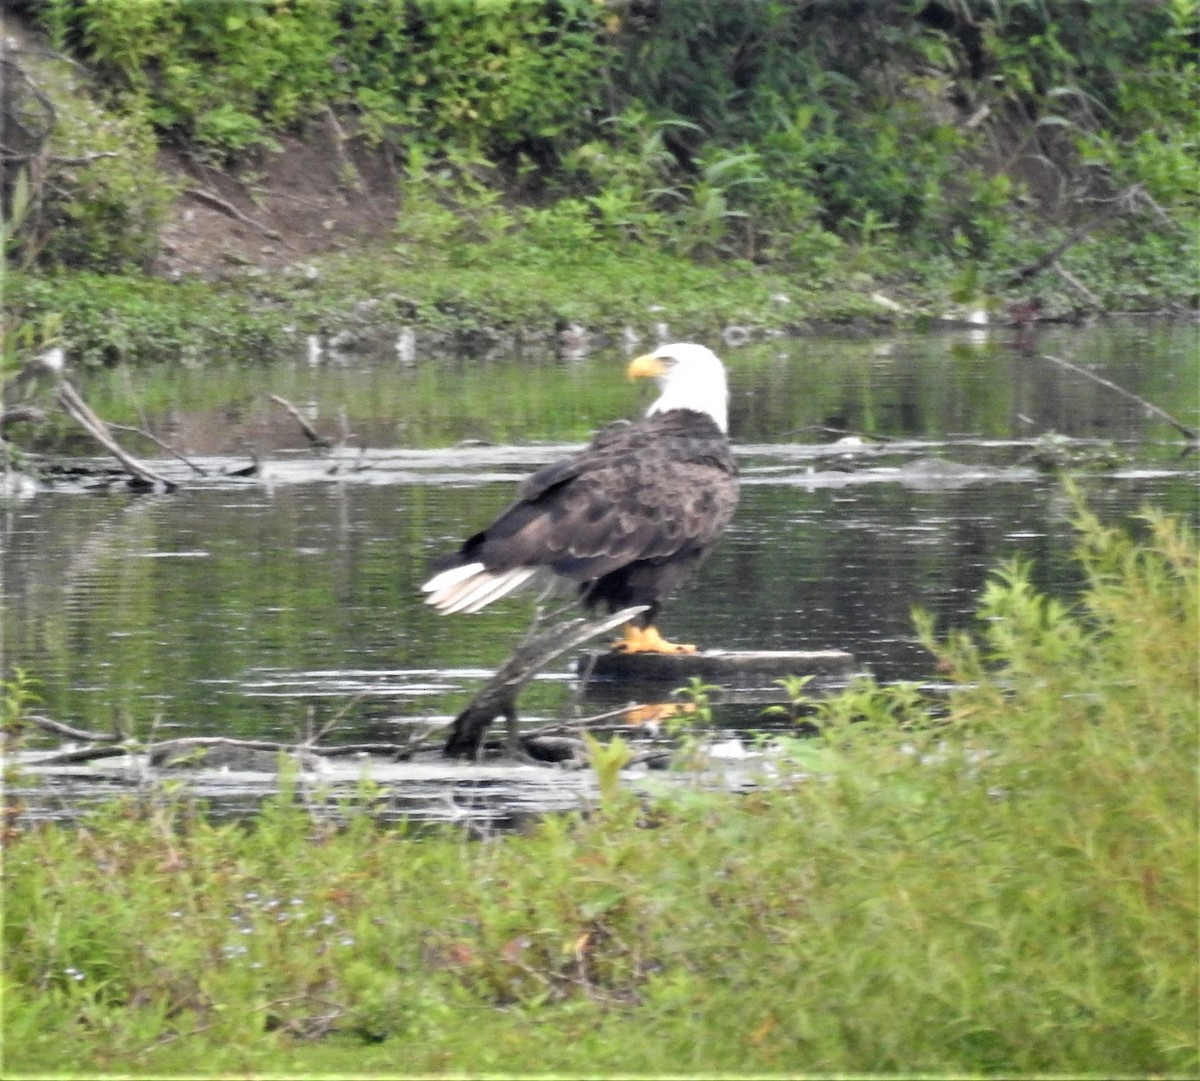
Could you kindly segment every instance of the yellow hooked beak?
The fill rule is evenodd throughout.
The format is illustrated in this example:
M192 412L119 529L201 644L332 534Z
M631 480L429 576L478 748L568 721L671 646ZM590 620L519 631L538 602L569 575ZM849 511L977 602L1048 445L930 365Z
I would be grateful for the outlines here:
M628 379L647 378L655 378L663 375L667 371L668 365L664 360L652 354L648 354L634 359L630 364L627 370Z

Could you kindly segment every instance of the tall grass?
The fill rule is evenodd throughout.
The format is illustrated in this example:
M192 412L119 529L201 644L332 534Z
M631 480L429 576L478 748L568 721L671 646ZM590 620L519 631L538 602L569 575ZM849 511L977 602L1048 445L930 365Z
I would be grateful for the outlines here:
M374 824L368 792L339 822L315 821L285 793L248 826L213 822L184 801L115 806L70 829L43 825L18 833L7 854L5 889L5 1073L223 1074L668 1074L1197 1075L1197 586L1195 538L1177 521L1149 515L1138 540L1082 514L1079 553L1089 585L1072 606L1038 595L1020 564L1000 571L982 599L980 634L939 642L921 622L944 676L962 687L939 705L902 688L861 687L817 709L818 738L785 742L781 783L741 798L686 789L651 801L614 789L590 817L550 817L529 832L476 843L454 834L412 834Z

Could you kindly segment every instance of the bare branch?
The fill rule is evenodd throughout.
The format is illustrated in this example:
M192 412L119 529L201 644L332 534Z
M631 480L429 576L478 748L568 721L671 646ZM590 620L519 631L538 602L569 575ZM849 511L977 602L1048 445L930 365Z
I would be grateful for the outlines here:
M24 422L41 423L46 417L45 411L37 407L21 405L8 408L0 412L0 431L12 424Z
M106 426L111 430L123 431L135 434L154 443L162 450L188 466L196 473L202 476L207 475L205 470L180 453L151 433L141 428L109 422Z
M51 155L48 161L56 165L71 166L87 165L97 160L119 157L118 152L95 151L79 156L65 156Z
M1111 211L1096 217L1073 230L1056 245L1033 261L1011 272L1004 282L1006 287L1015 287L1034 277L1057 261L1067 250L1084 239L1095 229L1115 215L1115 211Z
M262 233L270 239L282 242L283 238L278 232L256 221L245 214L230 202L213 193L201 188L190 187L183 190L183 194L187 195Z
M51 765L60 765L89 762L105 758L117 757L129 753L127 748L110 744L102 746L92 745L74 749L58 751L52 754L38 757L36 764L40 766Z
M632 711L645 708L649 703L630 702L619 707L597 714L567 722L555 721L528 731L526 736L559 735L582 731L606 721L614 721L624 717Z
M174 491L178 486L151 470L127 453L110 435L106 425L88 406L69 381L63 380L60 384L57 397L59 402L70 416L119 461L134 478L154 487L161 487L167 491Z
M24 714L21 718L44 730L67 738L91 742L115 742L124 738L120 732L109 733L101 733L89 730L77 728L66 723L38 714Z
M472 757L477 756L485 730L497 716L506 717L509 749L515 754L517 739L516 698L525 685L550 662L586 641L627 621L645 610L647 606L634 606L599 619L579 617L541 629L542 620L540 612L510 658L488 679L454 721L444 749L445 754L452 757Z
M1097 309L1101 309L1103 304L1099 297L1063 266L1058 260L1054 260L1051 265L1055 272L1084 297L1088 304Z
M1055 246L1031 262L1011 272L1003 282L1006 287L1015 287L1027 281L1054 264L1069 249L1084 239L1093 231L1129 209L1144 197L1141 185L1134 184L1124 189L1111 200L1104 211L1072 230ZM1162 209L1150 200L1154 209Z

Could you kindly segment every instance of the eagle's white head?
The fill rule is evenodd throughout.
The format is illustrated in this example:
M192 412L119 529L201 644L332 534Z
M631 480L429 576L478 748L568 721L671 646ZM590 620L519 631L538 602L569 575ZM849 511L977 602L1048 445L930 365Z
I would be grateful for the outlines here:
M723 432L727 431L728 390L725 369L719 358L705 346L694 343L676 343L658 347L654 352L637 358L628 367L629 378L653 377L662 392L647 412L647 416L674 409L688 409L708 414Z

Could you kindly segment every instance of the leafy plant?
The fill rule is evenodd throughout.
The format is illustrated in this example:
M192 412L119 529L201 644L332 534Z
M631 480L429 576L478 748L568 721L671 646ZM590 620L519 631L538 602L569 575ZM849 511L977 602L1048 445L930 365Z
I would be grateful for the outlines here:
M766 716L785 716L794 723L798 720L802 712L811 706L815 700L805 689L815 676L809 675L804 677L790 676L776 680L775 683L783 689L788 701L787 705L771 705L762 712Z
M25 715L29 708L40 700L36 690L38 682L22 669L17 668L8 679L0 680L0 730L9 739L19 736L23 727Z

